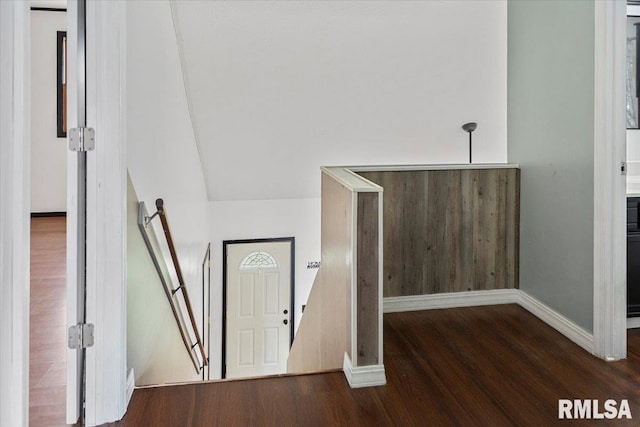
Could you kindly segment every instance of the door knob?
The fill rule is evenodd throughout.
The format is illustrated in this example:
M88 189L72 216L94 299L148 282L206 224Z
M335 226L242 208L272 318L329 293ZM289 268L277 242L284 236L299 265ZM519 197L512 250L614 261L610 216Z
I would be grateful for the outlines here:
M286 326L288 324L288 320L286 319L284 319L283 322Z

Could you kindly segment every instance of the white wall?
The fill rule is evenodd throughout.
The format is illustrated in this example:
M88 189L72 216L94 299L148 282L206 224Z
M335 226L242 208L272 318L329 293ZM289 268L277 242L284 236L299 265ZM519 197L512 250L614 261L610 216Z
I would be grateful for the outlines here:
M134 369L136 386L193 381L202 379L195 371L181 338L179 328L172 313L161 282L137 224L137 213L138 199L130 180L128 180L127 197L127 281L127 369ZM157 249L157 240L152 233L148 238ZM163 263L162 267L166 277L167 265Z
M205 186L188 110L173 26L168 2L149 2L127 2L127 114L128 166L131 179L140 200L145 202L150 212L155 212L155 199L163 198L181 266L197 318L201 317L201 265L209 238L209 224L207 200ZM158 221L154 221L158 237L162 236Z
M319 167L323 165L349 164L464 163L468 161L468 138L460 125L473 120L480 124L474 135L475 162L506 162L506 1L365 1L295 2L231 1L209 2L176 2L178 28L182 35L187 78L210 200L248 200L320 197Z
M320 261L320 199L245 201L210 202L212 233L212 295L211 372L212 378L220 378L221 356L222 288L222 241L227 240L285 237L295 237L295 328L298 328L302 313L302 305L306 303L318 269L307 269L308 261Z
M163 198L178 256L196 318L202 319L201 286L202 262L210 236L208 204L205 186L188 110L169 2L126 2L127 32L127 105L127 161L130 177L139 199L145 202L150 213L155 212L155 199ZM158 218L153 223L166 260L170 259ZM183 346L179 340L176 345Z
M40 11L31 11L31 122L31 212L66 212L66 163L67 149L66 138L57 138L57 31L66 31L66 12Z

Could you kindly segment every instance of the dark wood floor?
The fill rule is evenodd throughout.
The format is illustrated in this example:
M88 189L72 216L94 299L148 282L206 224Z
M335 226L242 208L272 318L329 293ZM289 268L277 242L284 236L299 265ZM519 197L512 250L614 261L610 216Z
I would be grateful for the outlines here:
M594 421L558 420L558 398L628 399L634 420L607 421L611 425L640 425L640 330L629 330L629 359L609 364L591 356L523 309L514 305L497 306L387 314L384 321L384 359L388 384L382 387L351 390L341 372L234 382L199 384L136 390L125 418L113 426L331 426L339 425L438 426L523 426L594 425Z
M66 360L66 231L65 217L45 217L31 219L31 274L30 317L30 347L29 414L31 426L65 426Z
M608 425L640 425L640 329L630 330L628 360L608 364L591 356L520 307L509 305L393 314L384 315L385 361L388 384L384 387L350 390L341 372L314 375L167 387L135 390L126 418L114 426L315 426L352 425L513 426L592 425L596 422L557 420L557 402L559 398L629 399L634 420L608 421ZM65 354L65 251L64 218L40 218L32 220L30 403L31 426L64 426Z

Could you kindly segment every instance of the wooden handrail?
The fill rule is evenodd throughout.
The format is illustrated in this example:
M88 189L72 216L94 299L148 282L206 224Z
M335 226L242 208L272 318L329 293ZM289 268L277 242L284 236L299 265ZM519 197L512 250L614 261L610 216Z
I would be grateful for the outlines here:
M146 210L144 202L139 202L138 209L138 225L142 236L160 280L171 309L183 342L196 371L198 374L202 370L197 359L194 355L192 346L187 337L187 332L183 326L182 318L179 314L173 299L175 292L170 285L165 276L159 260L156 254L152 243L146 231L146 228L152 218L158 214L156 213L149 217Z
M188 294L173 241L164 205L163 199L158 198L155 203L160 217L162 226L174 267L178 281L179 287L176 291L181 290L184 299L188 314L196 339L196 343L201 353L203 366L207 366L207 358L197 326Z

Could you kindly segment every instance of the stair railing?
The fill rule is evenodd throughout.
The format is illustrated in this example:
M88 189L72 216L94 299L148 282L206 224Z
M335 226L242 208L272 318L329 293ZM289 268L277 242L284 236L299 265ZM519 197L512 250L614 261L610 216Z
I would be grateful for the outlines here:
M138 206L138 225L154 265L157 271L175 319L183 342L197 373L201 373L208 362L202 340L200 336L184 279L176 252L169 226L163 199L156 199L156 212L149 216L144 202L140 202ZM162 227L166 240L178 283L176 288L170 277L165 277L158 255L154 249L146 229L157 215L160 219ZM182 297L182 306L178 299L178 295ZM187 311L188 323L185 318L184 311Z

